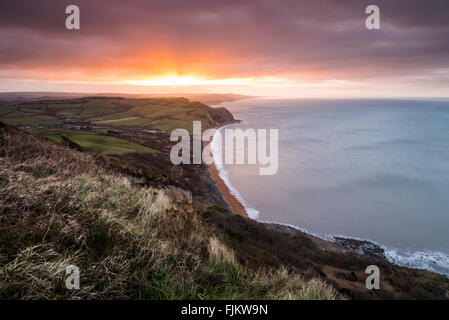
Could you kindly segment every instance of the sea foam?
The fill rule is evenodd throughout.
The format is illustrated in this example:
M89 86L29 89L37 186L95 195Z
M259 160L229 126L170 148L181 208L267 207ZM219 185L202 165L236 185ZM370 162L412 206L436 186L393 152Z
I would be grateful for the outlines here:
M216 134L224 129L230 125L219 128L213 137L211 143L211 150L213 157L215 165L219 173L219 176L223 181L230 191L231 194L241 203L245 210L248 216L253 219L257 219L259 215L259 211L249 205L248 204L237 190L232 184L229 178L229 175L225 168L224 168L222 159L220 159L221 153L220 151L223 146L218 143L218 139L216 139Z
M225 105L237 118L245 120L236 126L243 129L249 128L276 127L280 129L280 170L269 184L266 177L252 176L251 171L237 171L244 174L233 175L233 167L223 166L215 157L220 146L211 144L219 175L232 193L242 204L250 217L264 223L276 223L286 225L326 240L338 242L337 238L343 238L368 241L383 248L385 256L390 262L403 266L428 270L449 276L449 248L447 240L447 178L449 168L447 160L449 139L446 134L449 122L449 101L431 101L353 100L349 101L289 100L263 100L228 103ZM245 199L248 193L258 206L249 205ZM238 183L247 179L255 179L252 184ZM265 200L269 195L270 199L268 207Z

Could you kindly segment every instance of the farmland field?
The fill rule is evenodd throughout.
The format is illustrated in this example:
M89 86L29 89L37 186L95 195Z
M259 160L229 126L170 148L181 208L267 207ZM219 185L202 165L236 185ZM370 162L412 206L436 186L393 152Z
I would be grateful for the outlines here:
M100 98L86 98L63 100L44 101L11 105L0 105L0 120L17 126L31 129L48 126L56 127L66 122L72 123L78 121L83 122L100 123L110 120L116 120L125 119L122 121L115 121L107 124L115 126L137 126L160 130L172 130L179 127L191 129L192 120L206 120L205 114L210 107L198 102L191 102L184 98L160 98L138 99L112 98Z
M216 126L217 121L214 116L218 119L223 116L219 109L211 108L199 102L192 102L184 98L150 98L142 99L111 97L87 97L73 99L25 102L19 103L0 104L0 121L37 133L53 140L61 142L64 136L87 151L97 154L106 155L120 155L138 152L154 153L160 151L148 147L149 129L166 135L163 139L169 139L167 134L177 128L184 128L191 132L193 121L201 121L203 128Z
M120 155L133 152L158 152L157 150L126 141L126 140L101 135L90 132L80 132L68 130L49 130L37 130L33 132L43 136L44 136L55 141L61 142L63 134L65 136L82 147L87 151L97 154L105 155L109 155L113 154Z

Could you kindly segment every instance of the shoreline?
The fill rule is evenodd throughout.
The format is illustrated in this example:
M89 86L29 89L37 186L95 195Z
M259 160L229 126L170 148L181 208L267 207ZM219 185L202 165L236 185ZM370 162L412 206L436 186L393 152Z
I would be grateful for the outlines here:
M308 235L312 241L320 247L325 248L331 251L344 253L351 252L364 257L379 259L382 261L387 261L397 266L414 269L425 270L449 277L446 271L438 270L440 267L435 260L439 260L434 256L435 252L425 252L413 251L407 252L407 255L417 255L431 264L437 264L434 266L422 266L420 263L416 264L414 257L407 257L400 254L400 250L383 245L369 239L364 239L343 235L319 235L297 226L289 225L273 221L263 221L253 220L265 225L270 229L275 229L284 233L291 234L299 233ZM226 203L233 213L247 219L252 220L248 215L246 208L232 193L226 183L220 176L220 172L214 162L208 166L208 172L215 185ZM211 140L204 142L203 148L213 141L213 136ZM230 124L215 126L217 130ZM212 149L211 154L213 155Z
M298 226L271 221L263 221L249 217L246 206L233 194L226 183L220 176L220 172L214 162L208 166L208 171L211 178L214 182L223 199L234 214L263 224L270 229L275 229L284 233L291 234L305 234L310 237L314 243L321 247L331 251L335 251L343 253L348 252L367 258L373 258L388 262L394 265L402 267L428 271L449 277L447 267L449 262L447 254L441 251L402 249L388 246L369 239L365 239L339 234L317 234ZM214 127L217 130L234 123L228 123ZM213 141L214 135L211 140L204 143L204 147ZM212 149L211 154L213 155ZM238 123L238 121L233 122Z
M244 206L232 193L222 178L220 177L218 168L216 166L214 161L212 164L208 165L208 171L211 178L215 183L218 190L221 194L224 200L228 205L232 212L236 213L235 214L249 219L248 215ZM214 137L209 141L204 142L204 148L211 143ZM224 125L215 127L216 130L220 129L220 128L226 126ZM210 151L212 155L212 150L210 150Z

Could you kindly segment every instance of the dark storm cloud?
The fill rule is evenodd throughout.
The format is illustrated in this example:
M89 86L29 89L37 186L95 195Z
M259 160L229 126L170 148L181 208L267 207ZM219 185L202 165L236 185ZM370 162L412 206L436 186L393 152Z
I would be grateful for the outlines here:
M63 67L83 72L109 70L118 74L144 74L158 68L158 64L166 62L168 68L174 68L178 71L206 70L213 77L237 77L249 75L284 75L296 78L360 78L411 74L449 67L449 0L391 0L363 1L355 0L325 1L211 0L119 1L115 0L63 1L38 0L34 1L3 0L0 4L0 67L7 70L57 69ZM81 6L81 31L69 31L65 29L65 7L72 3ZM381 31L371 31L364 27L365 9L370 4L377 4L381 10Z

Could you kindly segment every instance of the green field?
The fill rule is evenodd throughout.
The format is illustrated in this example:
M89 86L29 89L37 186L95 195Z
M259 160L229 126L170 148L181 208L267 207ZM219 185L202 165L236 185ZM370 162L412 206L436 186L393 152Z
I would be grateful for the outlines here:
M107 123L107 125L116 126L144 126L151 123L152 120L151 119L139 117L139 118L132 119L121 121L119 121Z
M0 105L0 117L14 111L15 110L17 110L17 107L13 106L5 105Z
M183 128L192 131L192 121L201 121L204 129L210 118L208 112L212 109L204 104L197 102L192 102L184 98L156 98L134 99L111 97L87 97L83 98L29 102L31 103L6 104L0 105L0 121L32 131L56 141L61 141L62 134L91 153L105 155L120 155L132 152L159 152L159 151L121 139L105 135L108 129L129 131L147 129L169 132L177 128ZM71 130L75 127L87 129L83 131Z
M82 146L85 150L96 154L107 155L120 155L133 152L159 152L157 150L129 142L125 140L107 136L100 135L90 132L85 132L66 130L48 130L35 130L34 133L44 136L55 141L62 142L62 134L74 142Z
M56 126L68 122L72 123L78 121L94 123L98 121L127 119L123 121L112 122L103 124L109 126L135 126L167 131L177 128L184 128L191 130L193 120L205 121L207 111L210 107L198 102L191 102L184 98L160 98L138 99L110 98L82 98L76 99L45 101L12 105L0 105L0 121L21 127L38 128L44 126Z

